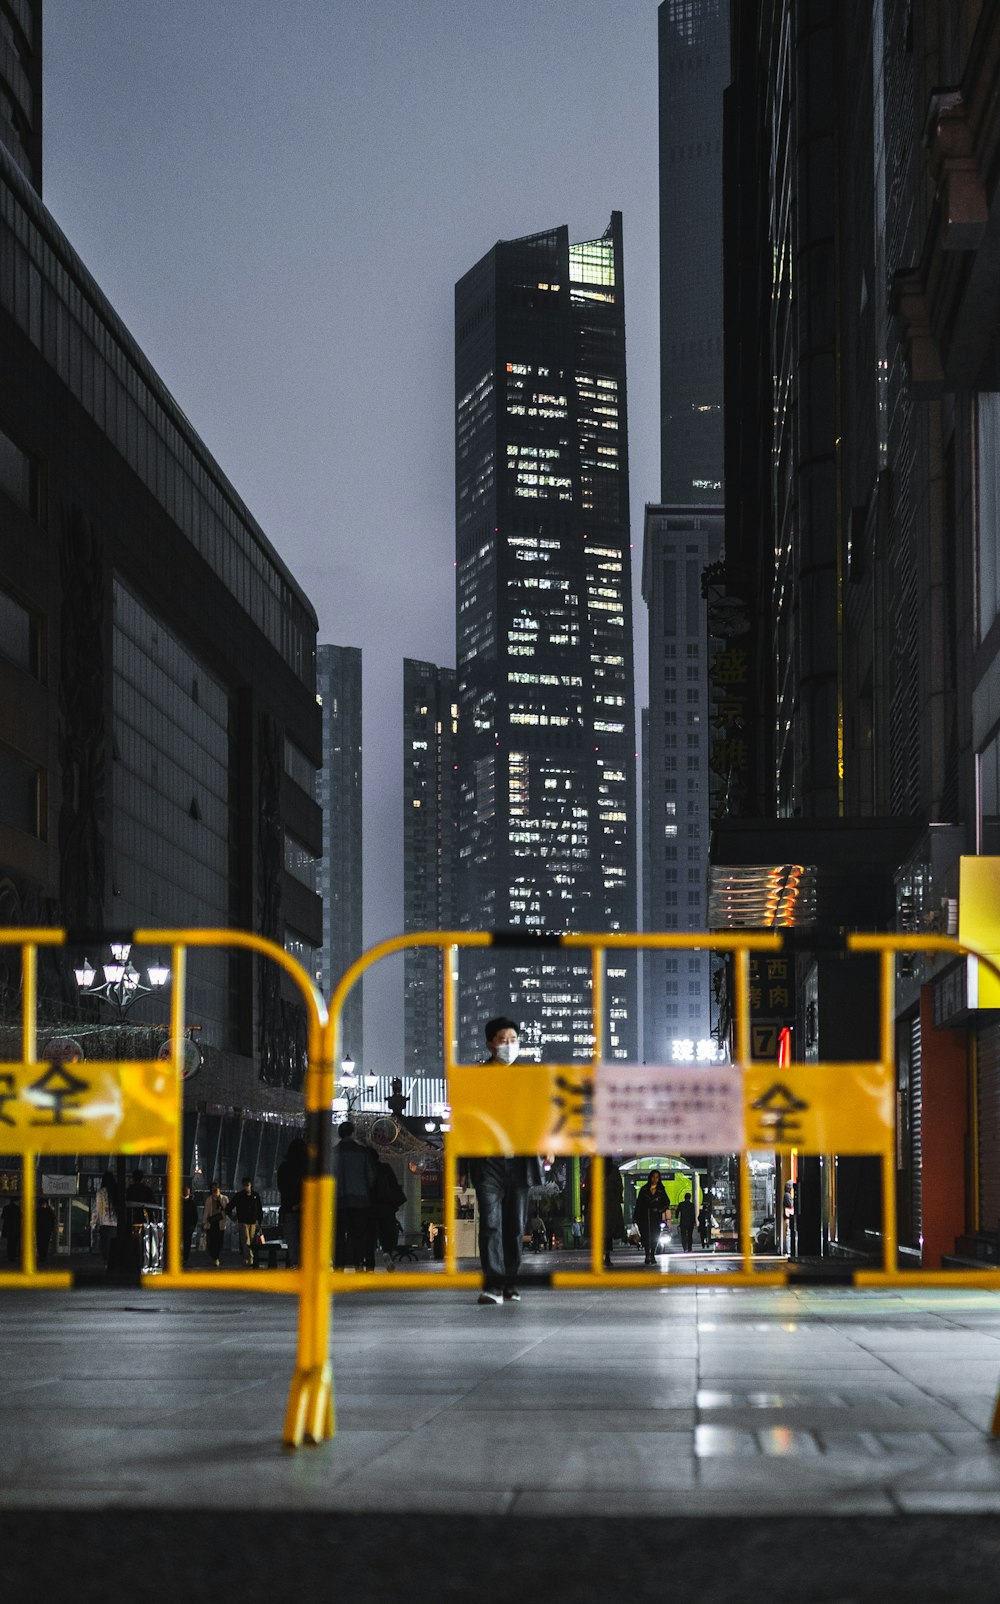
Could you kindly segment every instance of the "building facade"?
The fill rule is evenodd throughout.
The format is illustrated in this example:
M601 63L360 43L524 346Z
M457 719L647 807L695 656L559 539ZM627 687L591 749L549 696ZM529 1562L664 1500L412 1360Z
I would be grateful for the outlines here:
M646 507L642 584L648 613L649 703L643 735L644 930L663 932L707 929L707 860L710 832L710 753L712 713L707 675L707 609L703 591L703 572L721 556L723 533L722 507ZM654 1063L708 1059L714 1053L710 954L690 952L651 952L644 954L643 1037L645 1060Z
M42 105L42 0L4 0L0 7L0 141L37 192L41 195L43 134Z
M323 942L318 958L318 977L322 993L328 1000L343 973L364 951L362 875L363 831L362 766L362 656L359 648L320 645L317 655L317 688L322 707L323 762L315 777L316 793L323 817L323 849L318 871L318 887L323 902ZM356 983L347 997L342 1016L342 1049L362 1068L364 1061L363 981Z
M253 930L283 945L292 936L319 948L321 905L313 887L289 860L291 842L310 861L321 851L320 817L310 781L320 756L320 722L315 697L316 617L307 599L46 209L7 142L0 143L0 788L0 916L5 924L69 926L92 931L138 926L219 926ZM186 1008L205 1062L190 1086L186 1157L229 1180L238 1156L256 1152L264 1171L273 1170L283 1128L299 1121L306 1044L303 1012L278 969L246 955L204 950L190 955ZM39 987L46 1019L93 1023L66 964L44 963ZM17 963L6 953L2 978L5 1008L18 995ZM36 7L4 4L24 24L37 18Z
M722 150L724 89L728 79L729 10L718 0L664 0L658 9L659 79L661 503L646 506L642 585L648 624L649 705L643 717L643 924L650 931L698 930L706 927L710 767L714 711L709 701L707 613L703 589L703 571L721 557L723 463ZM648 1062L705 1060L712 1051L711 961L707 953L643 954L643 1055Z
M661 503L672 505L718 505L722 500L723 410L722 104L729 77L729 18L726 0L663 0L658 9L659 103Z
M635 922L634 733L623 270L620 213L600 238L571 245L566 227L496 245L456 286L456 449L459 904L467 926L522 931L528 948L534 932L631 929ZM523 1020L526 1040L552 1058L586 1058L592 1052L589 965L548 955L494 953L462 965L461 1044L464 1056L482 1053L482 1020L501 1011ZM633 1056L636 1031L634 963L631 958L608 967L607 1050L614 1057Z
M458 715L456 672L425 661L404 659L403 767L404 932L458 929L456 882L458 863L457 824L457 749ZM447 1098L444 1070L443 979L442 956L437 949L411 948L404 953L404 1066L410 1080L408 1109L412 1115L428 1114Z
M726 565L730 604L753 612L742 810L773 821L771 852L780 854L781 831L815 824L812 869L830 859L833 837L866 827L892 847L850 905L840 895L839 922L859 924L862 906L889 898L885 924L919 932L964 930L995 849L998 658L994 461L998 455L996 266L1000 225L994 89L1000 50L996 9L972 3L939 7L888 0L832 6L777 0L765 6L733 4L733 85L727 98L726 173L727 438ZM903 1251L934 1267L946 1256L984 1256L1000 1201L1000 1039L960 963L902 961L897 982L899 1129L897 1205ZM816 1179L813 1240L818 1250L844 1251L882 1228L878 1193L865 1159L835 1165L836 1183ZM796 1056L830 1057L847 1045L832 967L816 956L797 960ZM837 876L841 894L850 876L846 861Z

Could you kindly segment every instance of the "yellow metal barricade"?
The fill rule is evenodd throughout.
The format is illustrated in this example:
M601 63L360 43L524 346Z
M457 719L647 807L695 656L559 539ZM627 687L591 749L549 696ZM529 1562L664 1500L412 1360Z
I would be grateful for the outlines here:
M299 1298L297 1358L283 1432L287 1447L327 1440L334 1432L330 1340L330 1293L482 1287L481 1271L459 1271L456 1255L457 1158L539 1152L596 1157L600 1149L593 1119L594 1090L614 1066L604 1066L605 959L608 951L705 950L731 955L733 978L733 1068L741 1087L744 1140L740 1168L738 1269L712 1274L712 1286L785 1286L800 1279L793 1266L758 1268L753 1261L748 1153L754 1151L875 1154L881 1161L883 1204L882 1270L849 1270L837 1279L858 1287L955 1287L1000 1289L1000 1271L898 1270L895 1179L895 973L898 953L929 952L972 957L1000 978L994 961L953 939L935 936L845 935L840 951L880 956L880 1052L870 1063L781 1065L753 1061L750 1049L750 955L783 951L783 932L588 933L540 936L527 932L426 932L400 936L369 949L344 973L327 1008L309 977L280 946L248 933L200 929L103 932L100 939L170 947L173 976L170 1023L172 1059L57 1066L37 1058L37 949L81 943L81 932L7 928L0 941L23 951L22 1058L0 1066L0 1148L23 1155L21 1270L0 1274L0 1286L70 1287L74 1277L68 1272L39 1272L34 1252L35 1155L46 1152L166 1152L168 1167L167 1271L154 1277L158 1287L220 1288L293 1294ZM186 951L193 947L227 947L253 951L281 966L302 994L308 1017L308 1066L305 1084L307 1172L304 1182L300 1265L284 1271L186 1273L181 1269L182 1067ZM344 1003L353 985L380 959L414 947L437 948L444 960L444 1045L451 1118L445 1137L443 1187L446 1246L443 1270L399 1272L390 1277L360 1276L331 1268L334 1206L332 1115ZM590 952L594 1051L590 1063L501 1066L463 1065L455 1059L458 952L495 946ZM604 1189L598 1178L591 1188L591 1264L585 1272L555 1272L545 1279L554 1287L664 1288L663 1279L603 1267ZM704 1284L698 1274L675 1273L666 1286Z
M199 1271L194 1275L182 1269L182 1080L185 1013L186 952L192 948L234 948L252 952L280 966L299 990L308 1018L307 1107L321 1110L315 1087L329 1085L332 1065L324 1059L332 1039L325 1002L300 965L282 947L249 933L207 929L187 929L84 932L9 928L0 930L0 943L22 949L21 1059L0 1065L0 1149L22 1156L21 1227L21 1269L0 1273L0 1288L31 1287L69 1288L75 1280L71 1272L40 1272L35 1253L35 1159L39 1154L76 1152L165 1153L167 1160L167 1268L153 1278L157 1287L240 1290L297 1295L299 1302L297 1366L292 1380L285 1430L287 1444L324 1440L332 1434L332 1403L329 1360L329 1300L327 1282L332 1249L331 1109L309 1115L306 1131L308 1163L304 1185L301 1265L289 1270ZM38 1058L37 969L38 949L91 944L94 940L170 948L173 980L170 1013L170 1060L47 1062Z

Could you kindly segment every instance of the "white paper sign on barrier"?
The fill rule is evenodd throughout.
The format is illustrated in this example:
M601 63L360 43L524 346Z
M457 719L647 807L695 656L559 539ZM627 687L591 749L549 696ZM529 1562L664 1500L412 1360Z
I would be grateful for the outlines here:
M730 1064L695 1068L607 1064L600 1067L595 1084L595 1131L597 1152L675 1153L694 1152L726 1153L743 1151L745 1143L743 1074Z

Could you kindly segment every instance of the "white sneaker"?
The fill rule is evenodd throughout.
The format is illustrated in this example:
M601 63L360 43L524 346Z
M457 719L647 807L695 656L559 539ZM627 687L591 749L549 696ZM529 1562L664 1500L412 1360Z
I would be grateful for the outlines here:
M496 1305L503 1303L503 1294L501 1290L485 1289L480 1294L477 1301L481 1305Z

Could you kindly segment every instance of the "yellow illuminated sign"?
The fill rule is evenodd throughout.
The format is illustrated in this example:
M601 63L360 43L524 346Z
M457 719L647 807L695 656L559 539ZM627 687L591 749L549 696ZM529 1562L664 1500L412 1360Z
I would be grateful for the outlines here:
M167 1151L176 1133L178 1116L177 1080L170 1063L81 1061L0 1064L0 1148L9 1153L71 1154L83 1151L118 1151L137 1154Z
M971 947L1000 965L1000 857L961 856L960 861L959 920L958 940L964 945ZM972 992L969 1003L980 1008L1000 1008L1000 979L970 957L968 961Z
M895 1135L895 1101L893 1077L881 1063L753 1064L745 1069L746 1149L751 1150L771 1149L812 1153L871 1154L893 1152Z

